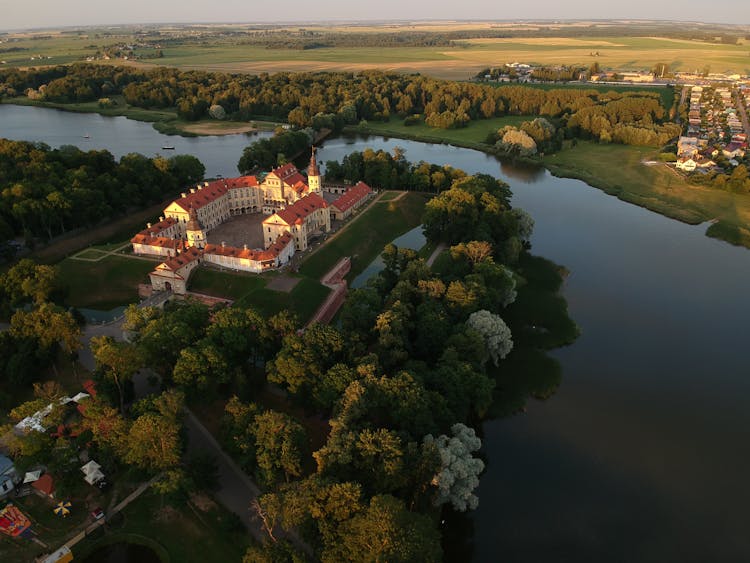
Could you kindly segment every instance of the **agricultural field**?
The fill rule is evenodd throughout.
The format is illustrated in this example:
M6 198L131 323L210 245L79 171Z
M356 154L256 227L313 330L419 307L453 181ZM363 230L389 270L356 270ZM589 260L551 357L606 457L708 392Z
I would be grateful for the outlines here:
M163 57L132 60L115 59L97 61L106 64L125 64L145 67L168 66L190 69L252 73L286 71L353 71L375 68L408 73L415 72L448 79L469 79L483 68L514 62L544 65L589 65L597 61L602 68L637 70L651 69L658 62L668 63L673 70L692 71L709 68L711 72L725 72L750 73L750 46L746 44L728 44L658 37L522 37L455 40L451 45L380 47L327 47L311 49L267 48L261 45L243 45L241 39L224 37L216 32L201 43L176 40L162 45ZM32 35L15 37L14 41L0 44L0 68L61 64L82 61L109 46L127 42L130 36L81 32L77 34L51 34L41 37ZM335 33L399 32L399 28L344 28L325 29ZM484 29L476 24L470 28L444 26L435 28L419 26L419 31L439 32L460 29Z

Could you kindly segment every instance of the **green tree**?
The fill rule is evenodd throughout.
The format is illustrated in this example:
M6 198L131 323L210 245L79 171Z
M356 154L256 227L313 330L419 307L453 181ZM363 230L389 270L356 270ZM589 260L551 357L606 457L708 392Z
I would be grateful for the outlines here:
M321 558L323 562L344 561L373 563L382 561L397 562L439 562L442 557L440 534L429 517L408 511L400 500L388 495L373 497L366 509L358 513L352 518L342 523L339 529L339 541L334 544L326 546Z
M120 412L124 414L124 388L143 364L139 349L131 343L115 341L112 337L105 336L91 338L91 349L95 359L97 368L101 370L105 378L113 382L118 390Z
M307 447L307 438L304 428L288 415L276 411L268 410L254 418L255 430L256 461L263 480L269 485L277 481L281 472L287 482L292 477L300 477L303 470L303 461Z

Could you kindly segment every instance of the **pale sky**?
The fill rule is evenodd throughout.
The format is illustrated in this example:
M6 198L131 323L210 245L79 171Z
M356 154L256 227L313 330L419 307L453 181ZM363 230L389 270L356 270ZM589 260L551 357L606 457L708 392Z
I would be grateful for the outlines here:
M0 29L6 30L45 27L130 23L176 22L228 22L243 23L281 21L308 22L336 20L480 19L485 20L534 19L607 19L614 18L655 19L750 24L750 1L746 0L632 0L612 2L605 0L539 0L515 3L492 0L463 0L459 2L442 0L379 0L374 2L355 0L283 0L272 2L256 0L127 0L123 2L100 0L40 0L25 2L14 0L0 0Z

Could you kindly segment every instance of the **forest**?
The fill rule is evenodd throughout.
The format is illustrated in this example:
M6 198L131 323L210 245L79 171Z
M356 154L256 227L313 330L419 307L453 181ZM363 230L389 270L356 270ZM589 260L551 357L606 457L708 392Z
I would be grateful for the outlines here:
M664 108L659 94L651 91L603 92L592 89L542 89L519 86L494 87L476 83L439 80L422 76L369 71L358 73L282 73L253 76L162 68L146 71L129 68L81 64L28 71L10 69L0 72L0 97L12 97L26 94L38 99L61 103L86 102L121 94L129 105L145 109L176 108L179 116L189 121L206 118L211 107L220 106L231 119L248 120L259 116L288 121L292 126L335 129L370 121L387 121L393 117L407 118L423 116L426 124L440 128L465 127L470 121L509 115L541 115L556 119L567 137L578 136L628 144L659 143L673 131L670 124L671 108Z
M193 156L179 155L166 159L161 157L151 158L135 153L125 155L118 161L106 150L83 151L73 146L63 146L55 150L44 144L0 139L0 241L22 235L30 247L36 237L46 240L74 229L95 225L106 219L127 214L131 210L161 201L184 186L200 181L205 171L203 164Z
M148 475L163 475L155 487L173 503L216 480L209 464L184 459L183 402L222 399L226 404L220 432L224 447L261 486L264 494L252 505L268 537L264 545L249 548L244 562L323 560L441 561L440 510L466 511L477 507L476 489L484 464L477 453L482 444L474 429L486 417L495 398L497 372L510 375L505 363L528 328L513 306L529 281L524 276L533 221L524 211L511 207L509 186L487 175L469 176L432 165L408 163L401 154L390 166L406 174L421 167L451 176L448 187L428 203L423 219L426 235L432 243L444 242L449 248L431 268L413 251L388 245L383 254L385 269L363 288L352 291L343 308L340 326L314 325L300 332L298 320L286 311L266 319L251 309L218 307L212 310L191 300L170 303L164 309L129 307L123 328L131 335L129 343L102 337L91 340L98 396L91 398L80 420L80 438L61 438L53 449L48 435L36 433L15 437L9 445L19 468L42 463L55 473L66 471L65 460L85 443L91 453L110 469L132 467ZM0 347L14 351L0 363L1 381L30 386L40 372L18 372L18 363L37 356L48 366L57 357L75 357L81 333L72 314L54 307L55 269L24 260L0 278L0 296L6 307L17 307ZM141 366L149 366L161 379L163 393L133 402L132 379ZM9 414L13 423L62 391L49 383L35 388L36 399L15 407ZM264 404L263 391L270 384L281 388L302 418ZM331 428L313 441L312 419L324 420ZM367 172L354 159L339 165L343 173ZM545 346L558 345L552 331L545 333ZM56 420L67 415L56 409L49 416ZM548 321L538 316L532 322L538 328ZM64 493L69 482L63 477L58 485Z

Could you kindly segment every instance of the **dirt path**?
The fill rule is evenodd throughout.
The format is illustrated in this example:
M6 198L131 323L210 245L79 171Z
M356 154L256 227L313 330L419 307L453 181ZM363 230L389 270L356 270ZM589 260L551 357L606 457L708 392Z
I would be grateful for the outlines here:
M431 267L437 258L447 247L446 243L441 242L435 248L426 262L427 267Z

